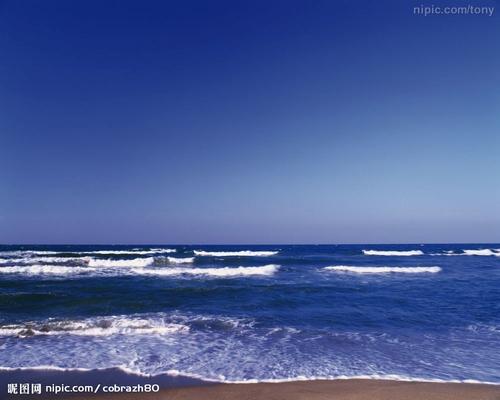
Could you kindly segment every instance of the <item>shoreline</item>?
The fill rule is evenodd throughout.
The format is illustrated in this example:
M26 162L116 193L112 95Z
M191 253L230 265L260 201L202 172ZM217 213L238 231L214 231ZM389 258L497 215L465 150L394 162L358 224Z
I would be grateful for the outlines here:
M19 398L19 395L7 395L7 386L11 383L39 383L44 387L48 385L102 385L99 393L65 393L53 394L43 390L42 394L22 395L22 399L63 399L80 400L92 398L98 399L123 400L141 399L150 400L177 399L181 400L200 399L208 400L241 399L304 400L312 399L359 400L416 399L500 400L500 384L491 382L456 381L406 380L388 377L342 377L331 379L306 379L253 382L225 383L198 379L181 375L164 374L152 376L146 376L127 372L119 368L87 370L38 369L0 369L0 393L8 399ZM102 387L116 385L126 387L157 384L160 390L156 392L144 393L104 393Z
M60 394L56 395L47 393L43 390L42 394L31 395L12 395L9 397L7 389L9 384L20 384L25 383L47 385L90 385L94 386L99 385L136 385L157 384L163 390L181 387L211 386L212 383L197 379L184 376L174 376L166 374L151 376L141 375L127 372L119 368L115 368L84 370L77 369L69 370L65 370L57 368L40 368L0 369L0 399L3 395L7 395L6 399L13 399L18 398L27 399L31 398L44 399L61 399L69 397L74 398L80 394ZM97 394L89 394L85 397L99 397L103 393Z
M346 379L344 380L328 380L284 382L280 383L218 384L162 389L157 393L138 394L130 393L84 396L60 397L72 400L96 399L111 400L414 400L500 400L500 385L457 383L406 382L390 380Z

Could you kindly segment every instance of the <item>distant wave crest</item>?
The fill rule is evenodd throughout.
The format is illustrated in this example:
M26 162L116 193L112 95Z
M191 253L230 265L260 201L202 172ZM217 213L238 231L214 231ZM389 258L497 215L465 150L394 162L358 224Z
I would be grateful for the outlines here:
M465 249L463 251L465 255L474 256L495 256L500 257L500 251L497 249L494 250L490 249L477 249L473 250Z
M97 255L146 255L163 254L174 253L178 250L169 248L155 248L147 249L135 248L137 249L115 250L112 249L108 250L96 250L90 251L68 250L52 251L30 250L21 250L0 252L0 255L4 257L31 258L38 256L59 256L65 254L70 255L74 258L83 257L81 256L94 254ZM65 257L69 259L71 257Z
M133 250L104 250L94 251L80 252L80 254L93 254L114 255L140 255L157 254L174 253L177 251L174 249L163 249L137 250L131 249Z
M495 256L500 257L500 249L463 249L461 253L460 252L456 252L452 250L445 251L442 253L430 253L429 256Z
M177 257L167 257L168 262L174 264L186 264L193 263L195 258L193 257L175 258Z
M154 257L150 257L146 258L138 258L126 260L101 259L89 258L88 263L89 267L143 267L148 266L154 263Z
M414 256L423 255L424 253L420 250L398 251L393 251L371 250L362 250L364 255L379 256Z
M147 275L167 276L180 275L202 275L218 277L250 276L255 275L260 275L267 276L272 275L279 269L278 265L269 264L271 265L267 265L258 267L234 267L212 268L175 268L153 269L135 269L131 271L138 274Z
M275 255L279 253L278 251L251 251L247 250L241 251L210 251L194 250L195 255L200 256L230 257L231 256L237 257L244 256L262 256L262 257Z
M399 273L437 273L441 271L441 268L437 266L425 267L389 267L385 266L381 267L377 267L349 266L340 265L336 266L325 267L324 270L340 272L347 272L361 274L376 274Z
M82 258L78 257L26 257L22 258L0 258L0 264L29 264L50 263L56 263L81 262L86 261Z
M85 267L66 266L54 265L31 265L27 266L16 266L0 267L0 273L12 274L35 275L64 275L80 273L89 272L89 268Z

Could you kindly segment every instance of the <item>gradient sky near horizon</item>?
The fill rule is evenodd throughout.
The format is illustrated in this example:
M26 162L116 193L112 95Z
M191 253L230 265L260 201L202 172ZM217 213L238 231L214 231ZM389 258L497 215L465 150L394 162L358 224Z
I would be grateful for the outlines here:
M106 1L0 0L0 243L343 243L500 242L500 5L499 1L432 2L436 5L478 4L497 7L493 16L415 16L412 9L421 2L391 1Z

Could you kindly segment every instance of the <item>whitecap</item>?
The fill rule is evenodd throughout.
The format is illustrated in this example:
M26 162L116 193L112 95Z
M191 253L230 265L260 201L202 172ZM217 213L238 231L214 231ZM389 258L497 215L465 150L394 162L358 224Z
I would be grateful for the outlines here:
M86 267L58 266L60 265L31 265L29 266L16 266L0 267L0 273L13 274L38 275L64 275L82 273L91 271Z
M330 271L343 272L347 272L361 274L376 274L399 273L436 273L441 271L441 268L437 266L425 267L391 267L385 266L381 267L377 267L349 266L340 265L338 266L333 266L325 267L324 270Z
M0 252L0 255L5 256L12 257L10 256L16 257L20 257L36 255L53 255L58 254L64 252L52 251L46 251L26 250L17 250L13 251L6 251Z
M362 250L364 255L381 256L414 256L423 255L424 253L420 250L398 251L393 251L371 250Z
M12 258L0 259L0 264L28 264L49 263L57 263L80 262L84 262L85 260L84 258L76 257L26 257L22 258Z
M168 262L174 264L180 264L193 263L194 261L194 257L177 258L175 257L167 257Z
M262 257L275 255L279 253L278 251L251 251L247 250L241 251L210 251L194 250L195 255L200 256L228 257L252 256L262 256Z
M472 256L500 256L500 253L498 253L490 249L478 249L474 250L464 249L463 251L465 255Z
M89 267L144 267L150 265L154 263L154 257L149 257L147 258L138 258L126 260L101 259L92 258L88 260Z
M93 254L114 255L143 255L154 254L175 253L177 249L151 249L149 250L101 250L95 251L77 252L83 254Z
M108 317L91 318L80 320L65 320L59 321L49 320L44 322L30 323L26 323L22 325L5 325L0 327L0 336L24 336L47 335L68 335L91 336L107 336L119 334L132 335L156 334L161 335L189 331L189 327L183 324L167 322L160 318L152 318L128 316L112 316Z
M212 268L174 268L152 269L134 269L131 271L138 274L147 275L167 276L180 275L204 275L218 277L250 276L257 275L269 276L274 274L279 269L278 265L269 264L271 265L267 265L258 267L234 267Z

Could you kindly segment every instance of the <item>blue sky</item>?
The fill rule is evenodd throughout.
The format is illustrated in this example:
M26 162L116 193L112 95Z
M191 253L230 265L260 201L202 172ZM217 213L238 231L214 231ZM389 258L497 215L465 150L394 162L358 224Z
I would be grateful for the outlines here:
M0 243L383 243L412 242L500 242L500 16L414 16L411 8L422 3L395 1L213 1L0 1ZM496 6L499 2L485 1L472 4ZM459 5L470 2L436 2L432 3Z

